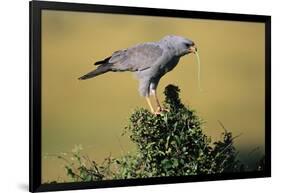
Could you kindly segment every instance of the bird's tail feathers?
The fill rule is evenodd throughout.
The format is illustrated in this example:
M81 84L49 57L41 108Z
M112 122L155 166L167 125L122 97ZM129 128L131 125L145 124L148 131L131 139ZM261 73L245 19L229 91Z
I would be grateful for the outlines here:
M103 74L109 71L111 71L111 66L107 64L108 65L101 65L96 69L86 74L79 78L79 80L84 80L95 77L99 75Z
M109 61L111 57L108 57L103 60L95 62L94 65L98 65L108 63L108 61Z

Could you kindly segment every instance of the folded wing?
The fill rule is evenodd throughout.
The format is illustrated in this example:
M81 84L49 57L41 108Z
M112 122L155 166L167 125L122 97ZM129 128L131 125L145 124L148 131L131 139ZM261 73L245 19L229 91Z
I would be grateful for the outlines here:
M156 65L158 60L160 60L163 55L163 51L161 47L155 43L143 43L127 49L121 50L114 52L110 58L106 58L105 60L108 64L112 64L111 66L111 70L114 71L141 71L150 68L154 65Z

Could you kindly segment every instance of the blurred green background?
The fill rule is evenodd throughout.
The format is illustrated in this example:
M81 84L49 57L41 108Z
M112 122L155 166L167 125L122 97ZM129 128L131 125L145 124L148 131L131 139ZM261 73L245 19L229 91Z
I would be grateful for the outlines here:
M131 73L108 73L86 81L79 81L78 78L96 67L92 65L95 61L103 59L114 51L131 46L138 43L150 41L157 41L166 35L172 34L186 37L194 41L198 45L202 67L201 81L204 92L199 92L197 78L197 67L195 54L183 57L177 67L162 78L158 88L158 92L163 100L162 92L165 86L172 83L178 85L182 90L181 95L182 101L192 106L206 122L205 127L206 133L214 138L219 140L222 129L218 123L218 119L235 135L242 133L242 136L236 139L235 144L240 152L239 159L250 165L256 162L258 157L264 154L264 132L265 128L264 117L264 88L265 61L264 48L265 26L261 23L172 18L166 17L132 16L125 15L43 10L42 15L42 181L67 180L63 167L64 163L53 155L71 151L75 144L81 144L84 148L83 153L88 154L90 158L100 161L111 153L112 156L118 156L130 151L134 151L134 146L130 142L128 136L121 136L130 114L136 107L143 107L148 108L145 99L138 95L138 83Z

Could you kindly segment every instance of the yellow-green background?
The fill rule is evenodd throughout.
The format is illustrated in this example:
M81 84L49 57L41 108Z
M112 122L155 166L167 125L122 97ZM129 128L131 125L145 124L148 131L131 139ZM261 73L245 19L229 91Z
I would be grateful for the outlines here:
M235 145L241 153L240 158L246 162L262 155L264 150L264 55L264 24L260 23L173 18L163 17L133 16L112 14L89 13L45 10L42 13L42 181L67 180L62 161L53 156L65 152L71 151L75 144L81 144L84 148L83 153L88 154L91 159L100 160L110 154L118 156L130 151L134 151L134 146L130 142L128 136L120 136L131 112L137 107L147 107L146 101L138 95L138 83L131 73L108 73L86 81L79 81L77 78L95 68L92 64L96 61L104 58L116 50L128 47L138 43L150 41L157 41L166 35L172 34L179 35L189 38L195 42L199 49L202 67L202 82L203 92L199 92L197 85L197 69L196 58L193 54L183 57L177 67L162 78L158 87L158 91L163 101L163 90L166 85L172 83L178 85L182 90L181 95L183 102L190 104L206 122L204 131L215 139L219 139L222 129L218 123L218 119L235 135L242 133L242 137L236 138ZM258 147L258 151L249 155L249 152Z

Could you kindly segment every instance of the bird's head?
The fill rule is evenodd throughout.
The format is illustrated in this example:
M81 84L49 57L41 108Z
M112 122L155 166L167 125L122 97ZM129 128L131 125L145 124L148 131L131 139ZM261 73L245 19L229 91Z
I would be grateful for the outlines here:
M174 35L167 35L169 36L165 36L161 41L165 42L168 45L169 49L173 49L174 50L176 55L178 56L182 56L191 53L196 53L197 49L197 48L194 42L193 41L183 37Z

